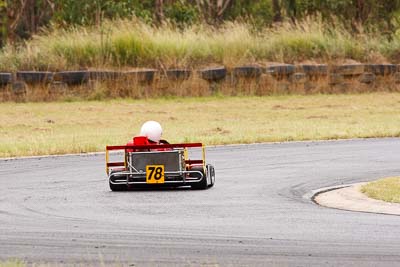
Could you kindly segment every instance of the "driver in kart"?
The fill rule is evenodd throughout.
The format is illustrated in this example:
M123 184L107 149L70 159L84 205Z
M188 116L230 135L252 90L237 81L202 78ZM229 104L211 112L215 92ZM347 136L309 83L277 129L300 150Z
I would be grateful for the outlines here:
M128 142L127 145L155 145L170 144L165 140L161 139L162 133L163 131L161 126L159 122L153 121L146 121L142 126L140 131L140 135L138 136L133 137L133 139Z

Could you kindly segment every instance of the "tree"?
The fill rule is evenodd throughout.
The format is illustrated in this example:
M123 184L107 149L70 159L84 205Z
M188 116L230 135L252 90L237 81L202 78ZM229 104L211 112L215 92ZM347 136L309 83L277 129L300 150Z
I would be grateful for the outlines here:
M272 2L274 17L273 21L276 22L281 22L283 19L282 13L282 9L286 10L286 15L291 19L293 23L296 21L297 11L297 4L296 0L272 0Z
M54 10L54 3L50 0L21 0L17 1L5 0L7 9L7 25L8 39L13 42L17 37L21 37L26 38L37 32L40 26L46 25L50 20L53 14Z
M163 3L163 0L155 0L155 19L157 23L162 23L160 22L164 21Z
M284 0L287 14L289 16L293 23L295 23L296 18L297 14L297 5L296 0Z
M280 1L278 0L272 0L273 14L274 14L273 19L274 22L281 22L282 20L281 8Z
M222 21L223 16L226 11L231 4L233 0L196 0L197 5L205 20L207 22L211 24L215 24L218 22Z
M7 2L4 0L0 0L0 48L4 46L6 42L7 38L7 29L8 25L7 14Z

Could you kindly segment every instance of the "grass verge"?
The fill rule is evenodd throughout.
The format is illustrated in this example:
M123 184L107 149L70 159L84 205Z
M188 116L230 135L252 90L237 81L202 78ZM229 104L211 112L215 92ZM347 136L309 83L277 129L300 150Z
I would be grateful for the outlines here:
M33 155L73 153L104 151L105 145L113 145L124 144L139 132L141 124L147 120L158 120L164 128L164 138L172 142L202 142L209 145L222 144L304 140L317 140L347 138L400 137L400 93L373 93L371 94L347 95L272 96L264 97L212 97L129 100L36 103L0 103L0 157L28 156Z
M371 182L365 185L361 188L361 192L367 195L368 197L389 202L396 203L400 203L400 177L391 177L389 178L385 178L377 181Z
M136 19L132 20L125 20L107 21L100 27L73 27L66 30L54 28L34 37L19 47L7 46L0 53L0 67L5 70L26 69L57 70L64 69L97 68L150 67L164 68L173 67L197 67L204 64L223 64L229 67L240 64L259 63L274 61L292 63L308 60L324 62L334 62L346 59L354 59L359 61L380 63L398 59L398 53L400 46L400 35L394 35L390 40L379 32L356 34L349 32L341 25L326 25L319 16L299 21L296 25L284 23L274 28L266 28L255 31L250 24L242 23L227 23L218 29L205 25L198 25L183 29L179 29L169 25L154 27L148 25Z
M2 262L0 260L0 267L26 267L27 265L27 264L21 261L17 260L10 260Z

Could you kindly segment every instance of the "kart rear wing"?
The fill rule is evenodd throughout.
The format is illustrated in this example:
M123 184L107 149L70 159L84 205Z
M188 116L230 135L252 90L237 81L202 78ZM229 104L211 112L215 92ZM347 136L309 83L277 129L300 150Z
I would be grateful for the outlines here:
M205 168L205 148L202 143L182 143L178 144L172 144L150 145L132 145L110 146L106 146L106 172L108 176L110 167L122 167L127 168L127 153L131 151L135 151L152 150L156 151L166 149L184 149L184 158L186 164L202 164ZM187 148L202 148L202 160L189 160ZM109 151L118 151L116 150L124 151L125 155L124 156L124 162L110 162Z

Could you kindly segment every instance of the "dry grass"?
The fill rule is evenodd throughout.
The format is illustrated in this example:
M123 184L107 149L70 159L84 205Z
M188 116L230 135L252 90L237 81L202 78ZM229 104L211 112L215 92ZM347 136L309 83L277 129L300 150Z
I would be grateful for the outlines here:
M10 260L2 262L0 260L0 267L23 267L27 266L27 264L19 260Z
M195 67L206 64L223 64L231 67L236 65L256 62L277 61L291 63L306 60L312 60L326 62L338 61L349 58L361 61L385 61L396 60L400 44L400 38L395 34L391 40L377 32L360 34L356 35L347 31L340 25L326 25L319 17L302 20L295 25L285 23L275 28L265 28L255 32L251 25L240 23L227 23L217 29L204 25L198 25L181 30L169 25L158 27L152 27L138 20L121 20L105 22L102 27L85 27L71 28L67 30L53 29L36 36L25 44L19 47L6 47L0 54L0 65L4 70L27 69L39 69L46 70L90 68L153 67L163 68L180 66L189 67Z
M218 97L127 100L38 103L0 103L0 157L31 155L74 153L97 151L104 151L105 145L125 144L132 136L138 134L141 124L147 120L159 120L164 128L164 138L172 142L186 142L199 141L209 145L222 144L280 141L334 139L342 138L387 137L400 136L400 93L374 93L373 94L349 95L274 96L266 97Z
M32 263L32 262L28 263L24 261L16 259L14 260L0 261L0 267L53 267L68 267L66 266L75 267L90 267L94 266L107 267L105 266L114 267L121 267L126 265L116 262L111 264L109 263L103 263L100 258L100 263L82 262L84 263L60 263L62 264L56 263L50 263L36 262Z
M389 177L391 178L386 178L376 181L369 183L361 188L362 193L366 194L368 197L376 199L385 201L387 202L400 203L400 177Z

